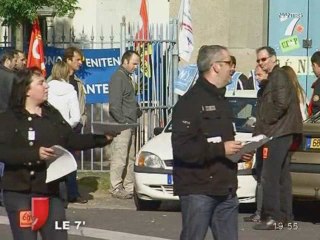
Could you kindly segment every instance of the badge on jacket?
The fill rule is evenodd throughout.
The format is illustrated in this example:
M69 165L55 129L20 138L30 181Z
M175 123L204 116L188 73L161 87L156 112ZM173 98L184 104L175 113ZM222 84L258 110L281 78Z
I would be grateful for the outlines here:
M207 112L210 111L216 111L216 106L214 105L211 105L207 106L202 106L202 110Z
M34 141L35 139L35 131L33 130L29 130L28 133L28 140L30 141Z

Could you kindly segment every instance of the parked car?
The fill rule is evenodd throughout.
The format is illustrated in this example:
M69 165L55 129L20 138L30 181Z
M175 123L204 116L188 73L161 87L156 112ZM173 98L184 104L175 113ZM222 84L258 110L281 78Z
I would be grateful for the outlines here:
M178 200L178 197L173 195L173 180L172 173L173 159L171 141L171 122L161 131L155 128L155 133L162 132L150 140L141 148L137 155L134 168L135 180L135 187L134 198L137 209L140 210L155 209L159 207L162 201L169 200ZM240 90L242 91L227 92L226 96L233 109L234 118L234 122L236 129L236 133L235 140L245 141L252 136L252 132L253 128L257 93L255 90ZM238 186L237 194L241 203L250 203L255 202L256 181L252 173L255 157L251 161L238 163Z
M320 200L319 189L320 191L320 112L315 115L307 119L303 124L303 133L302 137L295 138L289 157L291 157L291 174L292 178L293 194L295 197L312 199L316 200Z

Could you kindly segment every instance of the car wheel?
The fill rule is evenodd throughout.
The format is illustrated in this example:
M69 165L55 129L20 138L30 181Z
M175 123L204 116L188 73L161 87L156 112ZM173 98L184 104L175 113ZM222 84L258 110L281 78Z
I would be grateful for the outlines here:
M140 199L135 191L134 192L134 202L137 210L140 211L145 211L158 210L160 208L161 202L162 201L156 200L144 200Z

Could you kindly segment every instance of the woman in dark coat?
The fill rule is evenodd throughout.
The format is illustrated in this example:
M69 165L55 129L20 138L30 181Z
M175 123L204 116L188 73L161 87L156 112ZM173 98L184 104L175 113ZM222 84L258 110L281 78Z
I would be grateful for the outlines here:
M98 135L92 134L79 134L75 133L57 110L47 102L48 90L48 86L39 69L33 68L19 72L15 81L8 110L0 115L0 161L5 163L4 174L1 180L1 187L4 191L3 193L4 203L9 219L12 232L15 240L33 240L37 239L37 230L32 230L36 224L37 219L32 216L37 210L32 207L32 198L37 197L44 197L48 202L48 217L45 222L39 229L42 239L47 240L63 240L67 239L67 231L63 230L55 230L55 226L61 226L62 222L66 220L63 201L59 197L59 183L61 179L46 183L46 161L55 157L55 153L51 146L59 145L71 151L105 146L112 140L111 136Z

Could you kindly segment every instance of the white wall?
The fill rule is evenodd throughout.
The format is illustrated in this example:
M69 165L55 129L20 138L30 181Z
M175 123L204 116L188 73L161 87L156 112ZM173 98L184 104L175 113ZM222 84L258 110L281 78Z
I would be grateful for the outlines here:
M126 18L126 22L132 22L136 24L139 22L140 16L139 16L141 0L79 0L79 6L82 10L77 11L73 19L73 24L76 38L79 38L83 28L90 40L92 29L96 40L99 41L102 32L105 38L104 41L108 41L111 33L111 29L113 29L113 33L115 38L114 41L119 41L120 24L124 15ZM168 0L147 0L149 23L168 23L169 19L169 4Z

